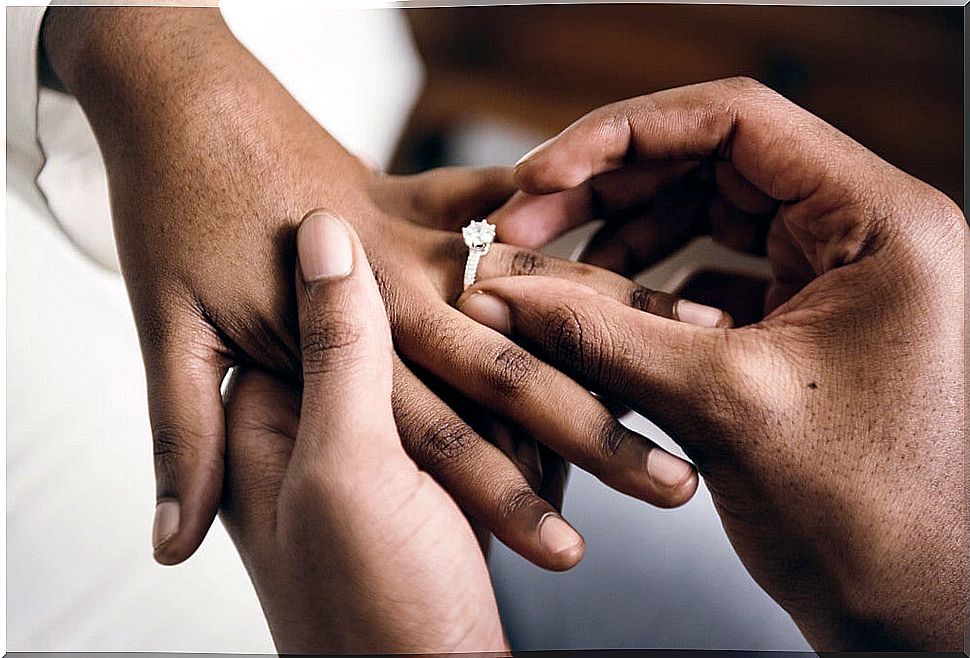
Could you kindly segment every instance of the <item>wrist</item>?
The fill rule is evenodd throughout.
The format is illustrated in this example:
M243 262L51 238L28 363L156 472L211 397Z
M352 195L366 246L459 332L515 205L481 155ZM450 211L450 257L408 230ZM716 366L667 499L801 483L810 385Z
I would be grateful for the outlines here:
M201 75L220 51L233 46L235 41L216 8L124 7L59 6L47 9L41 31L41 48L57 82L68 92L83 100L111 91L122 101L131 92L149 93L160 88L160 95Z
M295 193L313 187L324 191L313 198L347 197L347 185L364 184L366 168L330 137L262 65L234 38L216 8L76 7L52 7L45 18L41 37L46 57L61 86L79 100L96 136L114 189L139 189L139 181L176 176L182 184L201 175L246 171L276 189ZM293 197L290 212L299 212L301 200Z
M41 36L45 56L59 84L79 101L96 135L109 168L116 154L134 149L150 153L156 146L170 147L192 139L192 132L210 131L227 122L245 131L245 119L256 122L269 102L299 106L233 36L216 8L128 7L52 7L46 15Z

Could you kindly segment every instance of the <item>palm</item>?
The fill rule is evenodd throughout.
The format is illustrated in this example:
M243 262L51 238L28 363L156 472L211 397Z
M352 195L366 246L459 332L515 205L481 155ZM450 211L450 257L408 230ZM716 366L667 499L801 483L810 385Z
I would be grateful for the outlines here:
M321 602L321 613L334 628L344 628L334 617L365 608L372 624L368 641L377 650L401 641L402 635L414 637L414 649L457 646L481 632L482 642L493 634L498 618L484 558L469 525L451 498L400 451L390 454L378 467L365 474L353 473L353 466L330 472L306 473L304 467L294 467L294 449L300 429L300 391L266 374L250 371L235 376L227 402L228 443L227 448L228 477L222 512L224 522L245 561L271 619L300 619L303 612L312 617L314 610L292 611L292 601ZM343 591L333 583L333 573L353 574L354 591ZM442 622L429 630L423 622L430 616ZM282 636L292 637L293 629L273 629ZM261 529L262 540L255 538L257 527ZM269 527L274 537L264 536Z

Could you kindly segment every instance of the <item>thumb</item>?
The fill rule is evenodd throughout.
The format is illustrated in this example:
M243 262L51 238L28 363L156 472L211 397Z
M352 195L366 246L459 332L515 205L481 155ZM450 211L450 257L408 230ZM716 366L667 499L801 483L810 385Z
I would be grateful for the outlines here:
M222 365L173 347L146 352L146 366L149 407L153 435L156 482L156 504L152 535L155 560L162 564L173 565L186 560L200 545L217 512L222 487L224 452L224 415L220 387L225 370Z
M370 447L386 455L386 448L401 449L391 409L392 348L390 331L381 296L362 247L354 231L346 222L325 211L315 211L302 222L297 235L298 269L297 294L304 384L299 436L295 450L307 457L315 457L334 449L342 461L371 454ZM339 449L349 441L355 444L346 450Z

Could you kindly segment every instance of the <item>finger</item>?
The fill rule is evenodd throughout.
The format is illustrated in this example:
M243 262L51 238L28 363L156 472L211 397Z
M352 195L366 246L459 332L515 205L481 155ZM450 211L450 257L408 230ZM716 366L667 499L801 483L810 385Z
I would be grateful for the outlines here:
M594 178L574 188L547 195L534 195L518 192L488 218L497 228L497 237L504 242L530 248L537 248L573 228L595 219L611 219L616 213L623 213L646 202L659 192L685 176L698 165L694 162L646 162L634 164Z
M613 488L659 506L672 507L685 503L696 490L696 474L689 464L664 451L647 439L627 429L585 388L490 329L472 321L446 306L447 311L417 316L396 339L401 349L413 360L465 395L512 422L565 458L597 476Z
M423 226L454 231L472 220L487 216L507 200L516 190L512 177L512 169L505 167L467 168L445 167L410 176L384 176L374 191L379 204L397 215Z
M710 185L702 175L698 174L686 177L642 204L629 214L627 222L618 218L608 223L594 235L581 256L581 260L626 275L633 275L656 263L686 244L689 239L704 232L708 223L706 215L710 201ZM622 172L604 174L608 177Z
M534 441L525 433L503 419L482 409L480 405L470 400L425 371L420 371L412 364L409 369L429 390L439 400L460 418L480 437L498 448L519 470L533 489L538 492L542 478L539 462L534 452L528 450L528 445L535 446Z
M758 215L747 213L731 204L724 197L718 197L712 201L709 211L710 215L710 234L714 241L738 252L756 255L764 255L766 248L766 240L772 217L765 215Z
M476 320L516 339L583 384L623 402L669 429L683 427L697 411L690 406L707 387L698 387L697 374L713 372L721 331L677 323L623 306L589 288L546 277L515 277L482 282L463 296L459 302L461 310ZM556 450L574 462L572 455ZM558 404L563 410L571 406Z
M482 437L500 449L507 458L514 463L534 491L538 493L542 483L543 477L536 443L530 436L514 427L505 420L483 411L480 407L466 402L462 405L451 405L453 409L473 427Z
M297 293L304 385L301 409L301 424L297 449L306 458L315 459L329 456L341 460L344 466L354 463L365 464L401 450L391 411L392 351L389 327L381 296L363 250L353 229L344 221L325 211L316 211L303 221L297 233L298 270Z
M734 165L728 162L717 162L714 166L716 187L719 195L726 199L729 204L746 214L767 216L774 214L778 207L778 202L761 191L740 175Z
M517 467L534 491L538 492L542 482L542 465L539 461L539 456L535 441L528 434L506 420L488 412L478 404L459 394L451 387L441 385L433 390L443 402L449 406L483 438L496 447ZM428 382L434 376L425 376L422 381Z
M542 444L536 444L541 466L541 470L543 478L539 493L541 497L549 502L562 514L566 483L568 476L568 463L559 455Z
M271 533L274 529L280 489L287 469L299 424L299 391L262 371L238 368L231 378L225 400L227 432L226 453L226 473L221 514L227 528L238 537L260 532ZM262 541L253 539L244 543L253 546L263 545Z
M178 564L191 556L201 543L217 513L223 481L224 445L224 415L219 387L226 369L219 357L210 359L182 351L182 347L162 347L156 350L150 345L145 352L148 399L153 438L156 482L156 504L152 535L154 557L160 564L171 565Z
M439 482L470 517L492 531L498 539L536 565L553 570L567 570L581 561L586 545L580 534L562 519L555 508L536 494L521 472L500 449L486 441L424 385L399 359L395 359L394 378L394 412L405 449L415 462Z
M814 116L752 80L734 78L671 89L605 106L586 115L516 165L515 178L521 190L537 195L572 188L598 174L615 169L632 160L687 160L713 157L731 161L740 175L768 197L789 203L805 198L818 188L827 174L839 169L865 150Z
M495 243L490 251L480 262L478 276L480 281L511 276L533 276L554 277L587 286L622 303L642 311L702 326L717 327L730 327L733 322L729 314L719 309L698 304L664 292L651 290L613 272L586 264L558 259L530 250Z

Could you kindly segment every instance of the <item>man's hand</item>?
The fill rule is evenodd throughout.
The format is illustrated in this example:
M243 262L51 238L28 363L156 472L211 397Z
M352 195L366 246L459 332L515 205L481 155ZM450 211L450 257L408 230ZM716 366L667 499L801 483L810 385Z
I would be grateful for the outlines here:
M587 386L653 418L682 445L706 479L729 537L754 578L791 614L816 649L958 649L961 643L967 601L963 332L963 251L967 228L959 209L941 193L899 171L817 118L754 82L728 80L666 91L608 106L589 114L518 164L515 178L526 194L515 199L504 234L534 244L589 215L589 200L623 192L625 208L645 207L640 226L644 239L628 228L621 241L602 240L599 260L631 271L646 264L677 237L702 224L740 247L759 248L754 236L768 231L767 250L775 276L769 301L773 312L759 324L737 329L700 328L637 312L593 290L544 277L494 279L477 285L459 300L461 310L522 343ZM715 182L713 196L691 197L687 212L656 215L654 200L673 194L691 178ZM651 245L637 255L631 245Z
M302 397L287 384L256 370L246 370L235 377L227 399L228 461L223 518L255 584L280 653L398 653L402 654L507 651L485 561L467 521L450 497L405 454L396 430L391 403L393 349L381 297L361 246L348 224L323 212L305 220L298 233L299 269L297 293L304 379Z
M49 10L43 37L50 66L65 88L78 98L94 129L107 166L117 244L145 361L155 451L157 505L154 541L156 559L169 565L182 561L197 548L216 513L223 476L224 422L219 386L230 365L251 363L298 384L301 364L292 284L292 245L296 222L313 208L327 207L350 219L368 253L385 300L396 347L394 408L404 445L413 459L443 485L467 514L525 557L549 569L569 569L583 556L582 538L558 516L564 473L557 451L624 491L665 507L685 502L695 490L696 476L690 466L622 427L599 401L578 385L506 339L467 319L450 305L459 295L465 248L454 228L499 206L514 190L508 170L442 171L405 179L376 175L336 143L231 35L215 9L54 7ZM667 297L648 296L626 279L602 270L547 258L528 250L497 245L481 264L480 277L544 273L578 280L620 300L672 317L693 306ZM705 321L717 323L722 315L709 311Z

